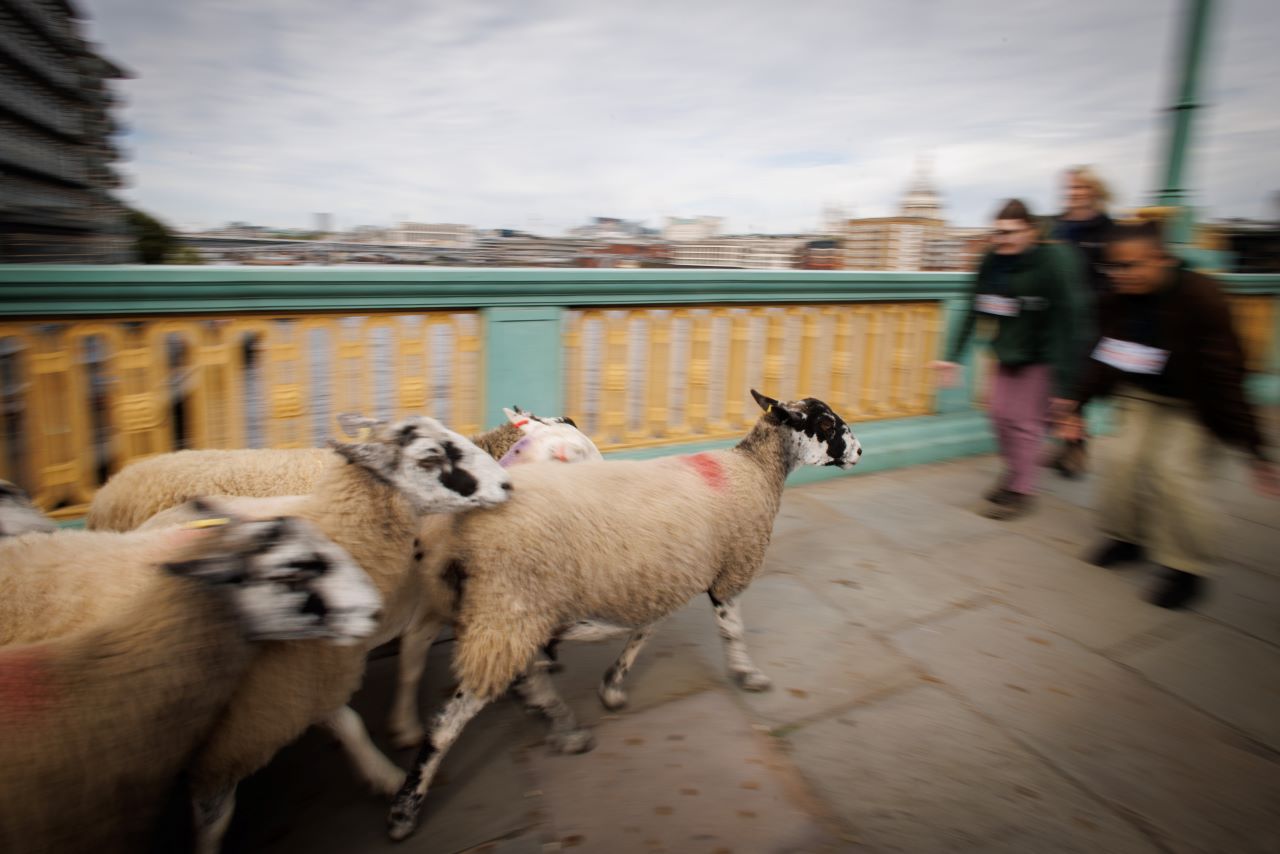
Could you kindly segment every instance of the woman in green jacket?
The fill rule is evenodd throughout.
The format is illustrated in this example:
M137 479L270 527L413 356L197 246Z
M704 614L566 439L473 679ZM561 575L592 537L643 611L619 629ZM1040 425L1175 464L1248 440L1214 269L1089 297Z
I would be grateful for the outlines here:
M1092 334L1078 253L1071 247L1037 241L1037 229L1025 204L1015 199L1006 203L996 215L991 248L979 266L967 315L947 361L934 363L941 386L955 385L959 380L961 358L977 320L995 329L989 341L998 362L988 408L1006 470L990 493L982 515L996 519L1012 519L1029 512L1036 489L1039 456L1050 417L1051 401L1064 401L1072 391L1080 353Z

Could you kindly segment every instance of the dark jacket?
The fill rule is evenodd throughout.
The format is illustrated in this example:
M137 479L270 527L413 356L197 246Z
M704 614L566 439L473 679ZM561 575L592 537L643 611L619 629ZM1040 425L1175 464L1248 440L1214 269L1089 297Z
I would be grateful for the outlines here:
M1099 295L1109 292L1111 287L1109 278L1102 272L1105 246L1108 234L1114 224L1112 219L1105 213L1101 213L1089 220L1069 220L1059 217L1054 221L1051 233L1053 239L1074 245L1082 254L1087 264L1087 278L1095 294Z
M988 315L997 325L991 345L1000 364L1009 367L1048 362L1054 369L1054 395L1065 396L1073 388L1082 350L1093 337L1088 294L1080 279L1082 274L1079 254L1071 247L1059 244L1037 244L1019 255L1001 256L989 251L979 265L966 318L950 351L950 361L959 361L979 314L979 297L996 297L1002 300L1016 300L1019 306L1017 316Z
M1159 295L1152 324L1141 342L1170 352L1155 390L1188 400L1202 424L1222 441L1244 448L1257 457L1265 458L1265 447L1255 412L1244 393L1245 359L1225 295L1213 280L1183 266L1176 270L1173 281ZM1106 295L1099 304L1099 336L1131 341L1145 324L1135 324L1133 314L1140 310L1138 300L1114 293ZM1134 376L1090 357L1086 361L1074 399L1082 406L1093 398L1109 394L1119 381L1131 381Z

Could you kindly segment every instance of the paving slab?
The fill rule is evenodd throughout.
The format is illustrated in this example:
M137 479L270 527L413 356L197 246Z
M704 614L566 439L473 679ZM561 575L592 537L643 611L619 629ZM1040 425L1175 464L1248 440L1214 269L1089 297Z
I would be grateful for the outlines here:
M1000 606L959 613L894 635L895 643L980 711L1080 785L1139 824L1168 851L1273 852L1280 849L1280 766L1272 753L1241 737L1235 730L1193 708L1132 671L1055 634L1048 625Z
M1220 553L1223 559L1280 577L1280 528L1274 527L1234 516L1222 516L1219 522L1218 532ZM1271 500L1279 516L1280 514L1280 501Z
M1166 641L1140 648L1120 659L1160 686L1220 719L1228 722L1280 753L1280 648L1245 636L1231 629L1198 620L1190 630Z
M790 536L771 558L770 567L800 580L826 604L840 611L851 624L884 632L906 622L925 619L955 607L963 607L983 593L978 576L943 560L906 552L878 538L851 541L843 529L831 528L798 537Z
M1156 608L1143 600L1131 582L1111 571L1095 567L1047 546L1043 542L1018 535L1008 535L978 542L962 544L946 551L946 560L956 571L978 577L983 591L1036 616L1062 633L1091 648L1103 649L1169 622L1188 619L1187 615Z
M790 755L805 776L845 820L860 850L906 852L970 851L1050 854L1054 852L1155 852L1159 850L1136 829L944 691L918 682L915 688L875 701L803 729L790 736Z
M861 496L858 490L852 490L849 500L832 501L833 505L857 527L850 527L850 538L873 535L889 542L905 552L925 553L934 548L988 536L997 530L996 523L978 516L968 508L955 507L931 497L928 491L912 484L905 484Z
M814 814L822 812L786 759L767 736L755 730L739 705L721 691L712 691L603 723L597 731L598 748L583 758L535 754L531 763L544 800L549 836L560 848L626 854L630 852L722 852L780 852L833 850L838 839L829 825Z
M773 690L758 693L739 691L737 696L750 710L754 719L775 727L812 718L914 678L911 662L876 638L868 629L852 625L845 616L802 582L792 576L773 576L758 579L741 598L743 620L748 629L747 642L755 664L773 680ZM723 662L722 648L718 638L698 648L705 661Z
M1224 563L1216 567L1209 583L1206 597L1193 604L1193 610L1211 619L1231 626L1246 634L1280 646L1280 577L1238 565Z
M536 804L525 796L533 787L522 754L525 746L541 739L541 722L528 719L516 703L502 702L485 709L468 727L447 757L424 807L422 827L404 843L391 843L384 832L389 803L363 790L338 747L315 730L280 753L269 766L240 786L236 815L227 838L226 851L307 852L392 851L452 854L537 825ZM380 747L405 768L412 762L414 750L395 752L387 742L382 722L389 704L395 660L374 661L354 705L362 713ZM448 679L447 656L434 653L424 688L424 699L440 693Z

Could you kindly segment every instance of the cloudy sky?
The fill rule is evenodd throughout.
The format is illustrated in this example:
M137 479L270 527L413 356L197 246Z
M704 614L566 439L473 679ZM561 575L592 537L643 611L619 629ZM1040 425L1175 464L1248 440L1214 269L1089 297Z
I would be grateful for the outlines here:
M1163 111L1170 99L1180 1L1156 0L653 0L643 3L582 0L183 0L80 0L90 36L137 77L122 84L131 200L180 226L212 226L232 219L285 226L308 226L314 212L333 212L339 227L403 219L559 231L599 214L660 222L664 215L721 215L733 230L796 231L816 228L825 203L862 217L892 213L920 155L929 156L952 222L981 225L999 197L1022 196L1044 211L1056 204L1059 168L1077 162L1094 163L1115 186L1120 206L1145 203L1157 179ZM1197 199L1214 216L1267 214L1280 181L1280 115L1274 94L1280 75L1280 4L1272 0L1224 0L1212 28L1203 111L1191 176Z

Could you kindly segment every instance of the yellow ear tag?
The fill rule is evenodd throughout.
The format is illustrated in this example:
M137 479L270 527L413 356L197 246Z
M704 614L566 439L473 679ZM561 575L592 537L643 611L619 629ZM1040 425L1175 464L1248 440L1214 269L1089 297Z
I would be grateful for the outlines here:
M366 426L360 428L356 434L355 441L360 442L368 442L372 435L372 429Z
M229 524L230 519L226 517L214 517L190 521L184 525L185 528L194 529L199 529L223 526Z
M765 410L766 414L769 414L773 411L774 407L771 403Z

